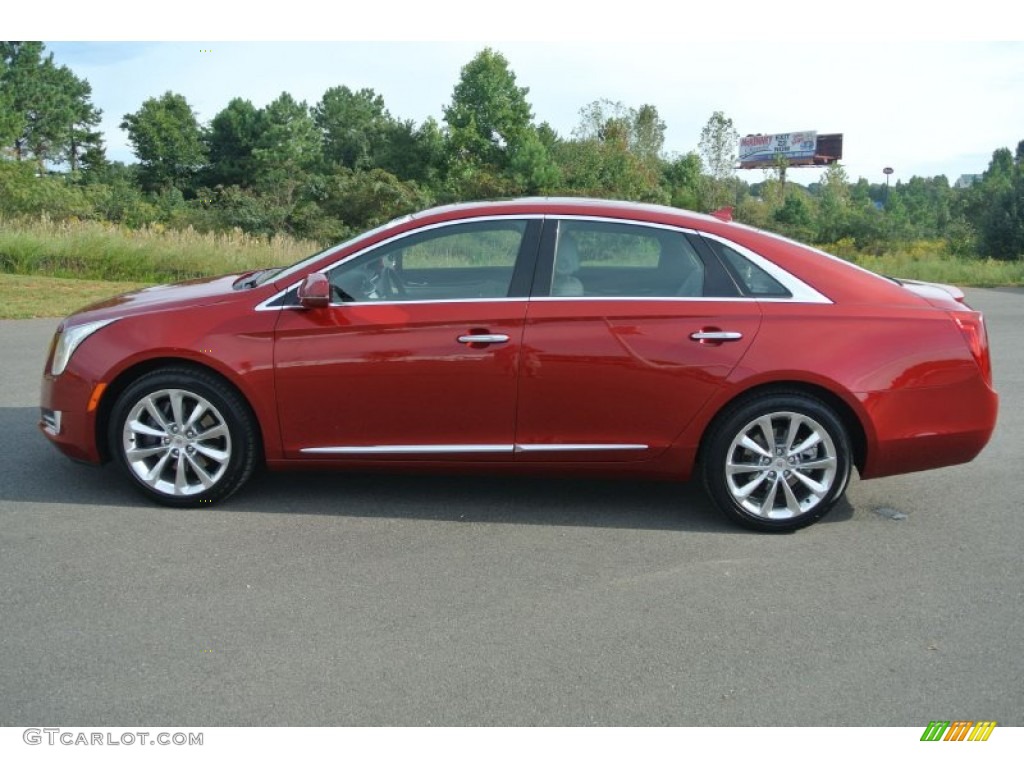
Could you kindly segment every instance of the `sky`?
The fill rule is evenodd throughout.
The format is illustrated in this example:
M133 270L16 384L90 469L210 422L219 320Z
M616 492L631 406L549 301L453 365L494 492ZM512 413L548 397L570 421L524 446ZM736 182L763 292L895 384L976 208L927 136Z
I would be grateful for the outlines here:
M844 134L844 165L851 180L884 181L883 167L895 169L891 181L944 174L952 184L961 174L984 172L995 148L1016 146L1024 137L1024 41L987 41L984 36L1002 28L1024 36L1024 12L989 0L973 2L971 18L983 17L992 2L988 26L975 24L933 2L925 12L900 12L896 4L869 0L823 12L818 5L760 3L748 0L694 10L639 0L628 4L546 5L538 0L520 0L513 6L479 1L435 4L391 2L379 9L296 1L280 6L291 12L262 20L256 12L241 20L229 10L212 10L193 0L178 3L156 24L139 15L139 6L116 1L105 16L62 25L59 7L34 39L44 39L56 60L90 82L111 159L130 162L134 155L119 122L148 99L170 90L185 96L201 122L208 122L236 96L262 107L285 91L313 106L332 85L375 89L393 116L419 123L431 116L440 122L462 67L486 46L503 53L521 86L526 86L536 122L546 121L565 137L578 125L580 108L600 98L635 108L652 103L666 124L666 153L696 151L702 127L716 109L732 119L739 134L809 131ZM791 169L789 178L804 185L819 179L822 169ZM763 179L764 171L740 172L749 183ZM156 29L167 41L133 42L153 37ZM368 40L382 34L390 41Z

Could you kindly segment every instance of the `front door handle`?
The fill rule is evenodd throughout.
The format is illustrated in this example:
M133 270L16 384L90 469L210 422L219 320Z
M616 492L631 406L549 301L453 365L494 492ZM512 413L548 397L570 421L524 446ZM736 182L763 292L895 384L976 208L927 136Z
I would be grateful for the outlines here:
M509 341L509 336L504 334L472 334L462 335L457 338L459 343L468 344L487 344L504 343Z
M734 341L742 339L743 334L739 332L727 331L699 331L690 334L690 339L699 342L715 342Z

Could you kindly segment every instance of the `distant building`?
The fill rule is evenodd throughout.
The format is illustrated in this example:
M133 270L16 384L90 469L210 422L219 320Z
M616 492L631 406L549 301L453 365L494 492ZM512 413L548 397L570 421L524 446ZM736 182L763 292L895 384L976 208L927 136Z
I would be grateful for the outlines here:
M953 185L956 189L964 189L970 187L975 183L980 182L982 178L982 174L962 174Z

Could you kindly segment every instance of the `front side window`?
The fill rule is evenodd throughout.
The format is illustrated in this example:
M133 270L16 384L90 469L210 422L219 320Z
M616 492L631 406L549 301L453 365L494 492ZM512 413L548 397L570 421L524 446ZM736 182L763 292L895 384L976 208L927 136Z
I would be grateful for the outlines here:
M567 220L559 224L550 292L552 296L617 297L698 297L704 295L705 271L703 263L683 233L664 229L601 221Z
M508 295L517 258L523 242L527 222L522 220L490 220L444 226L408 236L374 249L336 267L328 272L333 302L425 301L500 298Z

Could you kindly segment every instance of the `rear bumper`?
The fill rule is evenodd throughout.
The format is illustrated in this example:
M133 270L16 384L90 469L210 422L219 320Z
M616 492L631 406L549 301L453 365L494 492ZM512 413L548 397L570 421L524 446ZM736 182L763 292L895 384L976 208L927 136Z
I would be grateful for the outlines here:
M869 436L869 446L861 477L866 479L931 469L969 462L979 454L989 441L995 428L998 410L998 394L979 377L948 386L929 388L892 390L864 395L861 399L875 432L873 439Z

